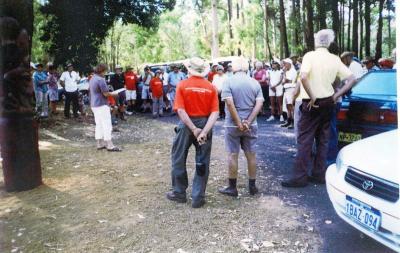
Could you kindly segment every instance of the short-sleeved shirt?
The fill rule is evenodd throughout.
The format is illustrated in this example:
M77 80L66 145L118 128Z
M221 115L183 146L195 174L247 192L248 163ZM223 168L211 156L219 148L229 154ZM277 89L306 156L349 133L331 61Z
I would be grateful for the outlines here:
M363 69L361 64L356 61L353 60L350 64L349 67L350 71L352 72L356 79L358 79L362 77L365 73Z
M80 78L77 72L73 71L72 72L67 71L63 72L60 78L60 80L65 83L65 91L68 92L73 92L77 91L78 88L77 83L80 79Z
M232 98L236 109L240 118L243 119L247 119L253 110L258 99L264 101L262 90L260 84L254 79L250 77L244 72L237 72L231 77L227 78L223 86L221 97L223 101L230 98ZM226 105L225 113L226 111L225 124L226 127L237 127L232 118ZM251 125L257 125L256 119Z
M33 75L33 81L35 85L35 90L38 91L46 92L48 90L47 85L48 84L43 83L39 83L46 81L47 77L47 75L45 71L41 71L41 72L36 71Z
M149 86L150 84L151 79L155 76L154 75L153 72L148 72L150 73L146 73L142 74L141 78L144 84L144 85Z
M334 89L332 85L337 77L338 77L342 80L352 75L352 73L347 66L342 63L339 57L333 54L329 53L326 48L318 48L314 51L311 51L304 55L301 68L300 73L308 75L310 87L317 99L318 98L324 98L332 96L334 93Z
M159 98L163 96L163 83L161 79L157 77L154 77L150 82L150 90L151 88L152 96L155 98Z
M213 79L212 84L216 87L219 93L222 91L223 84L227 77L225 74L221 75L218 74L213 77Z
M110 83L114 90L118 90L119 89L124 88L125 81L124 74L122 73L120 74L116 74L112 75L110 79Z
M176 73L172 71L168 75L168 82L171 86L176 87L180 81L184 80L186 78L184 74L181 72L180 71Z
M124 76L125 80L125 85L127 90L136 90L137 81L137 77L135 73L132 71L127 71L129 72L125 72Z
M49 89L58 89L57 80L58 82L57 78L57 74L54 73L54 74L49 73L47 79Z
M283 71L281 70L271 70L267 73L269 73L270 82L270 86L271 86L275 87L280 81L281 80Z
M288 70L285 73L285 79L291 80L283 85L285 89L294 88L296 87L295 83L297 76L297 72L293 66L292 64L292 67Z
M89 83L90 99L90 103L91 107L99 107L105 105L109 104L108 103L107 97L106 97L102 94L109 91L108 87L104 78L96 74L90 79Z
M258 81L259 82L261 86L267 86L267 82L266 81L262 81L263 79L265 80L267 73L265 69L261 69L259 70L255 70L253 74L254 79Z
M182 81L181 81L177 87L175 100L174 105L174 111L176 111L183 108L190 117L207 117L213 112L218 112L219 110L218 93L215 87L208 81L201 77L192 76L187 79Z

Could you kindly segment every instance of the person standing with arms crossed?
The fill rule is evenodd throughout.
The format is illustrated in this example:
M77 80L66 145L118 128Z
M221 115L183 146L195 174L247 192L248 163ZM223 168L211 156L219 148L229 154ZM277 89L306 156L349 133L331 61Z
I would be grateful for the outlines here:
M194 145L196 149L196 169L192 189L192 208L201 208L205 203L205 192L209 174L209 170L212 141L212 129L219 116L218 95L217 89L208 81L203 78L209 71L209 66L207 62L197 57L195 57L184 63L187 69L190 77L180 82L177 88L174 109L178 114L180 121L176 129L176 135L174 139L171 153L172 167L171 175L172 179L172 190L166 194L167 199L180 203L184 203L187 201L186 194L186 190L188 187L188 178L186 166L186 162L190 146Z
M262 89L258 82L247 75L246 73L249 67L247 60L241 57L233 60L232 65L234 75L226 80L223 86L222 97L226 104L225 137L225 145L228 153L229 181L229 186L217 190L222 194L237 197L238 193L237 189L238 159L240 148L243 150L247 159L249 180L249 191L250 195L254 195L259 192L255 184L256 178L256 152L257 130L257 116L262 108L264 100Z
M78 85L77 85L80 79L79 74L73 70L73 65L68 63L67 67L67 71L63 72L60 78L60 82L61 86L65 89L65 101L64 114L65 118L70 118L70 105L72 101L73 113L74 118L78 118L79 100L78 102L79 97L78 90Z

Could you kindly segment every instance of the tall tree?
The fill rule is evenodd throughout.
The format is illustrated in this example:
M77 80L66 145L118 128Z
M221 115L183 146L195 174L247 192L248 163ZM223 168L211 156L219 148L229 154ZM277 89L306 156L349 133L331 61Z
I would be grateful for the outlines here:
M212 59L219 57L219 48L218 29L218 22L219 24L217 9L217 0L211 0L212 20L212 42L211 55Z
M353 0L353 6L352 4L353 14L353 18L352 41L352 51L356 54L354 55L358 55L358 41L359 43L358 36L359 38L358 31L358 20L359 16L358 11L359 6L358 5L358 0Z
M33 2L24 0L0 0L0 29L2 33L1 37L8 42L1 45L0 58L0 142L2 157L2 166L6 191L19 191L32 189L42 184L41 168L38 144L38 123L34 116L33 89L29 65L30 59L31 43L29 39L32 37L33 27Z
M332 21L332 28L335 33L335 39L338 43L339 46L340 44L340 40L341 36L340 29L340 24L338 6L338 1L332 1L331 3Z
M325 0L316 0L317 4L318 18L318 28L319 30L328 28L327 27L326 18L327 18L326 13L326 4L327 4Z
M231 57L232 56L234 55L234 52L232 48L233 38L235 37L233 37L232 20L232 12L233 14L232 5L232 0L227 0L228 8L228 25L230 41L229 44Z
M382 57L382 39L383 21L383 9L385 1L386 0L379 0L379 11L378 26L376 44L375 55L375 59L378 59Z
M352 7L351 0L349 0L348 7L348 19L347 36L347 50L350 51L351 49L351 40L352 42L351 37L351 11Z
M359 1L359 11L360 21L359 19L360 27L360 32L359 55L360 59L364 58L363 57L364 39L364 19L363 2L361 1Z
M366 56L370 56L371 54L371 46L370 42L371 34L371 4L370 0L365 0L365 54Z
M285 57L289 57L290 53L289 49L287 33L285 15L285 11L284 2L283 0L279 0L280 19L280 32L281 46L283 50L282 52L281 50L281 58Z
M128 0L124 1L102 0L48 0L41 10L44 14L48 16L48 23L45 28L43 37L41 39L45 41L50 41L51 45L49 50L55 59L55 64L64 64L67 62L73 62L77 68L82 71L87 71L91 69L91 65L95 64L99 50L100 45L103 41L106 35L108 30L113 24L115 20L120 19L125 23L133 23L148 27L153 27L157 25L159 14L166 9L174 7L175 0L148 0L142 1ZM86 12L90 9L90 15Z
M303 5L305 5L307 19L306 23L307 23L305 31L306 43L306 51L310 51L314 50L314 40L313 33L314 35L313 20L313 8L312 1L310 0L303 0Z

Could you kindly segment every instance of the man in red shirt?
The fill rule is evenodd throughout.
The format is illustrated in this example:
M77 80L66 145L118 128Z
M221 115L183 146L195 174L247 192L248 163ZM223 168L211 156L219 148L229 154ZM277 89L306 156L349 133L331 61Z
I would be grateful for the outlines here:
M214 63L212 66L211 70L208 74L207 77L208 81L212 83L214 78L214 74L215 76L217 73L217 68L219 64L218 63Z
M157 70L155 76L150 82L150 91L152 95L153 109L153 117L156 118L163 115L163 82L160 78L161 72L161 70Z
M186 167L186 162L189 148L193 144L196 149L196 170L193 182L192 193L192 208L199 208L205 204L205 193L209 172L209 168L212 140L212 128L218 118L219 114L218 93L216 89L211 83L204 79L209 70L209 65L202 59L196 57L184 62L190 77L180 82L177 87L174 108L180 119L179 125L177 126L171 154L172 164L172 184L173 190L167 193L167 198L172 201L183 203L187 202L186 194L186 190L188 186L188 179Z
M126 100L128 104L127 112L128 114L132 114L134 110L134 107L137 96L136 91L137 79L137 75L133 72L133 68L131 67L127 67L124 77L125 79L125 83L126 93L125 91L126 96Z

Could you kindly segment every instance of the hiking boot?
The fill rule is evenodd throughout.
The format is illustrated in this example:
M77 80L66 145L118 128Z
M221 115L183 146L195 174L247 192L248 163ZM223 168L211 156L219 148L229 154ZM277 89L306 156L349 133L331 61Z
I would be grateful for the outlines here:
M187 200L186 196L182 195L183 196L180 196L172 191L168 192L166 194L167 199L172 200L170 201L174 201L178 203L186 203L187 201Z
M275 117L272 115L265 121L270 122L275 120Z
M201 199L196 201L192 201L192 208L199 208L205 205L205 203L206 203L204 198Z
M238 192L236 187L228 186L226 187L220 188L219 187L218 192L224 195L235 197L239 196L238 195Z

